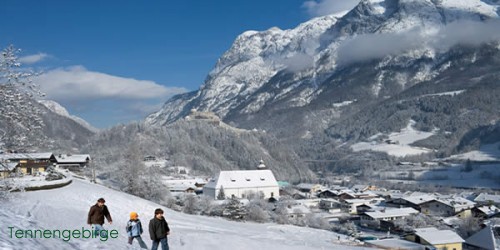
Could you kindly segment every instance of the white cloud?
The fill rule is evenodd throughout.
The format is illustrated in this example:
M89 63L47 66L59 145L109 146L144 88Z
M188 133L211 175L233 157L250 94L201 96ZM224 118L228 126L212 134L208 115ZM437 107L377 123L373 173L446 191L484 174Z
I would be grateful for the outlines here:
M333 14L340 15L344 14L355 7L361 0L311 0L304 2L303 6L311 16L321 16Z
M73 114L83 118L94 126L101 128L108 127L121 123L126 123L135 120L143 120L147 115L160 109L163 103L170 97L187 91L187 89L179 87L168 87L158 84L153 81L126 78L88 70L82 66L73 66L73 67L53 69L38 76L33 81L40 86L42 92L46 93L46 98L52 100L56 101L66 108Z
M338 50L337 58L338 64L343 64L357 62L367 60L379 59L389 55L397 55L412 49L425 48L434 49L440 51L446 51L456 45L477 46L487 42L500 41L500 20L491 20L486 22L470 21L456 21L438 29L430 30L416 29L404 32L397 33L375 34L365 34L357 36L341 44Z
M39 84L41 89L50 99L59 100L77 100L114 98L121 99L143 99L164 98L181 93L186 92L186 88L172 87L166 87L151 81L120 77L98 72L89 71L82 66L73 66L73 67L53 69L35 78L35 83Z
M311 56L307 54L303 53L298 53L291 57L282 60L282 63L286 65L288 70L292 72L298 72L305 69L310 68L314 66L314 58Z
M19 57L19 62L23 64L33 64L41 61L49 57L49 55L45 53L39 53L32 55L24 56L20 58Z

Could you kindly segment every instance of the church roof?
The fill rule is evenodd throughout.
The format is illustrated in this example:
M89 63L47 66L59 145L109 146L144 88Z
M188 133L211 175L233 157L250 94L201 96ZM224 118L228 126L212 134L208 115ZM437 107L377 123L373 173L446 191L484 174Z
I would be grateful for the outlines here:
M218 177L209 181L205 186L207 188L214 188L216 189L221 187L226 188L239 188L262 187L278 187L278 184L271 170L240 170L238 171L221 171Z
M487 224L487 226L466 240L467 244L486 249L498 249L498 241L494 236L493 230L491 226Z

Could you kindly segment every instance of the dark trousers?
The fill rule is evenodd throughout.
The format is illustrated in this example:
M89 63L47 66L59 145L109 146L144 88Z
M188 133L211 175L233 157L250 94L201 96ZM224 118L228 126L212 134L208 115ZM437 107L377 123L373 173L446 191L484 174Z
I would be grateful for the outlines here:
M139 244L142 249L147 249L147 245L145 243L142 239L141 236L135 236L133 237L129 237L128 239L128 243L132 245L134 239L136 239L137 240Z
M153 240L152 245L152 250L157 250L159 245L161 245L162 250L169 250L168 241L166 236L165 238L164 238L157 240Z

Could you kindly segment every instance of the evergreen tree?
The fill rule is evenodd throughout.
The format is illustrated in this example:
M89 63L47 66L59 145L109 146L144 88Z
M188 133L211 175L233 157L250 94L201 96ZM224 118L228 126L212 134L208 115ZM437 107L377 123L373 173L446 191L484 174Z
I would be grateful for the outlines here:
M471 172L473 170L473 166L471 160L469 159L467 159L464 170L464 172Z
M221 186L220 190L217 196L217 199L220 200L225 200L226 198L223 186Z

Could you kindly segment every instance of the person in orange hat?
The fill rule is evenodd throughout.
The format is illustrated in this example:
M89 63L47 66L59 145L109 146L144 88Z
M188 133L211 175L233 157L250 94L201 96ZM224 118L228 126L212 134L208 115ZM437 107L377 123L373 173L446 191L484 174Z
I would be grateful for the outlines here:
M137 212L131 212L130 215L130 219L127 223L126 229L128 237L128 244L132 244L134 239L138 239L137 240L141 248L146 249L148 248L144 241L142 240L141 235L143 232L142 225L138 217L139 217Z

